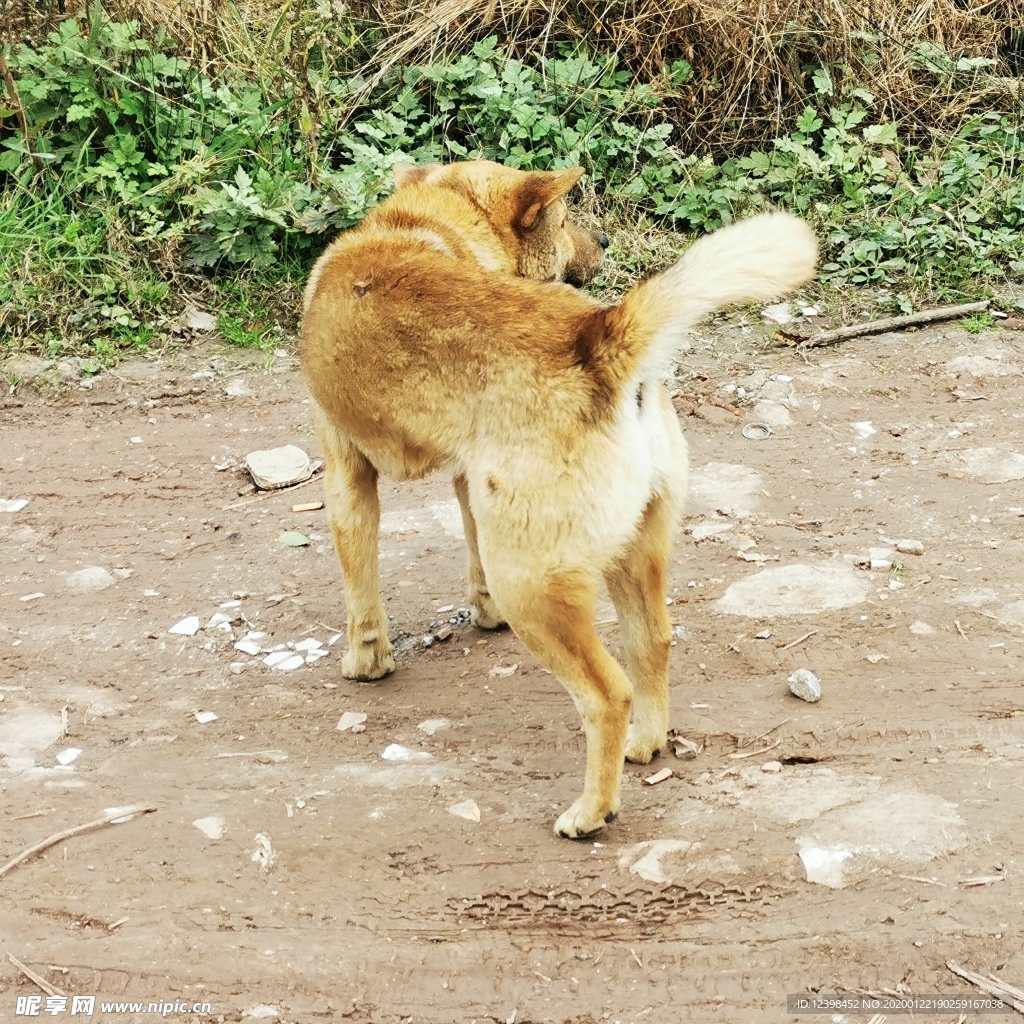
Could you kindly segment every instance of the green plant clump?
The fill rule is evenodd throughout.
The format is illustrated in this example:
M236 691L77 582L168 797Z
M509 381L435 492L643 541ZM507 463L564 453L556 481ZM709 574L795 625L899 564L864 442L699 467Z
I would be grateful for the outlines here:
M665 228L701 232L767 207L789 208L811 219L824 240L822 279L833 284L899 285L904 308L916 293L955 297L975 294L990 280L1024 270L1024 151L1019 126L1010 115L996 112L969 118L955 135L912 146L882 114L873 96L824 68L812 69L817 99L771 147L718 160L675 149L676 127L665 113L671 98L692 87L700 71L678 60L650 82L637 82L608 55L565 52L530 63L507 56L494 37L475 43L469 53L431 65L395 68L373 91L348 68L309 60L298 74L264 75L226 68L210 73L180 55L158 34L142 39L138 23L111 21L99 9L87 20L66 19L40 46L14 48L7 55L29 132L23 133L14 105L0 111L0 350L27 347L55 356L85 347L105 360L153 344L187 294L216 304L222 336L235 344L267 346L283 311L294 312L298 284L330 234L355 223L389 191L395 163L486 157L529 170L584 164L607 207L642 212ZM952 72L970 78L979 68L968 65Z

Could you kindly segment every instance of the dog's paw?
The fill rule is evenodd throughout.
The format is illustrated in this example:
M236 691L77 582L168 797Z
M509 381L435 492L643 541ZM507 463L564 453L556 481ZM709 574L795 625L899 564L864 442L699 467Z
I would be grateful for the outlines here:
M373 641L349 649L342 658L342 674L345 678L361 681L369 681L379 679L393 672L395 668L395 661L390 643L386 641L382 644L378 641Z
M470 596L470 616L472 624L480 629L495 630L507 628L507 623L498 610L492 597L478 593Z
M663 731L656 733L651 730L644 730L638 729L635 723L630 723L628 731L625 752L625 759L632 763L647 764L663 750L667 742L667 734Z
M603 805L583 795L556 820L555 833L563 838L584 839L594 834L616 818L618 811L618 800L613 806Z

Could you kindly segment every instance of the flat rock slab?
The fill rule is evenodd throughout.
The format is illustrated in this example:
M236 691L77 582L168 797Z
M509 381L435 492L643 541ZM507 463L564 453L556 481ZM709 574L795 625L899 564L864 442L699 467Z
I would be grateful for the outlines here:
M103 590L115 584L116 580L114 576L101 566L88 566L70 574L67 578L67 586L70 591L85 593Z
M756 470L744 465L725 463L709 463L691 472L688 505L695 511L726 509L752 510L759 502L763 485L762 477Z
M732 584L715 606L719 612L756 618L813 614L857 605L867 599L868 583L845 563L831 562L818 564L798 564L767 569Z
M798 838L797 843L809 880L833 888L841 888L872 872L880 862L898 870L902 864L917 865L951 854L965 842L965 832L956 805L936 795L910 790L887 789L855 805L823 814L808 832Z
M1024 455L1001 446L994 446L968 450L957 453L957 457L965 466L968 473L990 484L1004 483L1024 479Z
M246 457L245 464L257 487L264 490L280 489L300 483L312 477L312 464L307 454L295 445L286 445L279 448L254 451Z

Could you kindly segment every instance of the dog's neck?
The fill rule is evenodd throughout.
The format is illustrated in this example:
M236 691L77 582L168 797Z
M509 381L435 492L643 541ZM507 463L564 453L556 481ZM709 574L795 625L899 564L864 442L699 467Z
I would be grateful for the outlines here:
M483 270L516 274L515 260L485 215L468 196L432 185L412 185L396 193L370 214L361 226L386 231L390 236L404 235L425 243L448 258L473 261ZM462 206L462 216L453 215L452 205ZM415 203L407 202L413 189L417 192Z

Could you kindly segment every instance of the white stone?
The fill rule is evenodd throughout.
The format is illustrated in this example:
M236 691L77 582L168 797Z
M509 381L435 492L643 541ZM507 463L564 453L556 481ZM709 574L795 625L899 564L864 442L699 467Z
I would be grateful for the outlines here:
M340 718L337 724L336 729L343 732L351 730L356 726L361 725L367 721L367 713L346 711Z
M449 720L442 718L430 719L420 722L417 728L428 735L434 735L438 732L450 728L450 724Z
M692 843L680 840L660 839L640 843L625 849L620 855L619 861L620 867L628 868L629 872L656 884L660 884L670 881L669 876L662 862L662 858L673 853L685 853L691 849Z
M285 672L292 671L304 665L305 660L302 654L298 654L288 650L272 651L267 657L263 659L263 663L272 669Z
M384 749L381 755L384 760L400 762L423 762L432 760L432 756L429 752L412 750L399 744L391 744Z
M733 530L735 528L733 523L722 521L706 521L697 524L690 530L690 534L694 542L699 542Z
M479 808L475 801L469 799L451 805L448 809L449 813L461 818L478 823L481 819L481 813Z
M255 451L246 456L245 465L258 488L266 490L276 489L293 485L309 479L312 474L312 463L304 451L293 445L286 445L275 449Z
M783 404L769 399L763 398L755 404L750 413L750 419L756 422L765 423L774 428L786 427L791 426L793 421L791 413Z
M783 302L764 307L761 312L763 317L779 325L785 325L789 323L794 319L788 302Z
M899 553L918 555L923 555L924 551L924 546L922 542L918 540L906 539L896 541L896 549Z
M807 702L816 702L820 700L822 695L822 689L819 679L813 673L806 669L798 669L788 677L789 690L797 697Z
M851 851L843 847L829 849L813 846L804 846L799 851L799 856L804 865L807 881L824 885L831 888L843 888L846 883L843 874L843 864L853 856Z
M188 616L175 624L169 628L168 632L175 635L189 636L193 636L199 631L200 625L200 621L198 616Z
M935 634L936 630L932 626L922 621L916 621L909 627L911 634L923 636Z
M194 713L194 717L198 724L208 724L218 720L218 715L211 711L199 711Z
M266 1004L257 1004L242 1013L244 1019L276 1019L280 1017L280 1013L277 1006Z
M207 331L216 326L216 318L211 314L193 307L189 307L184 314L184 324L188 329L198 331Z
M28 499L0 499L0 512L15 513L22 511L29 503Z
M223 817L213 816L194 820L192 824L196 827L208 838L212 840L218 840L224 835L225 822Z

